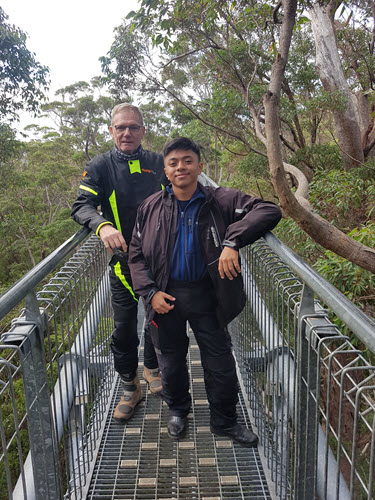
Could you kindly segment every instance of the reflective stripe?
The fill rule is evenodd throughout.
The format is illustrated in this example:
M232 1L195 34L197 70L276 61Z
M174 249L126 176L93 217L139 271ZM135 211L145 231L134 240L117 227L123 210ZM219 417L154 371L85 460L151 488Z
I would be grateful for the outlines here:
M104 222L99 225L97 229L95 234L98 236L99 236L99 232L100 228L104 225L106 225L110 224L112 227L113 225L112 223L108 221L109 222Z
M163 184L161 184L161 190L165 190L163 189L165 188Z
M133 161L128 160L129 168L131 174L137 173L141 173L140 161L138 160L131 160Z
M99 194L92 189L86 186L82 185L80 185L79 188L80 189L93 193L94 195L98 195Z
M243 214L242 213L246 211L243 209L235 209L235 213Z
M138 302L138 299L136 298L134 293L131 287L127 281L126 281L125 277L121 272L121 266L120 262L117 262L114 267L115 275L119 278L122 283L128 290L131 294L136 302Z
M121 233L121 226L118 213L116 198L115 191L114 189L110 197L109 196L109 200L113 214L115 220L116 226L116 227Z

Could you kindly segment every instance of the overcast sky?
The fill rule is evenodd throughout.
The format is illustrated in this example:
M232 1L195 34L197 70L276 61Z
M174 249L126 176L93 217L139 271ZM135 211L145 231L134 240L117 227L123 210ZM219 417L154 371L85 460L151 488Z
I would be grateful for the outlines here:
M92 77L100 74L100 64L98 59L108 52L114 37L113 29L120 24L130 10L136 10L138 6L137 0L112 0L108 2L95 0L64 0L59 2L52 0L0 0L0 5L9 17L8 23L14 24L28 34L27 48L36 54L36 59L42 64L50 67L51 88L50 99L53 99L54 92L60 88L81 80L89 82ZM23 122L28 119L24 117Z

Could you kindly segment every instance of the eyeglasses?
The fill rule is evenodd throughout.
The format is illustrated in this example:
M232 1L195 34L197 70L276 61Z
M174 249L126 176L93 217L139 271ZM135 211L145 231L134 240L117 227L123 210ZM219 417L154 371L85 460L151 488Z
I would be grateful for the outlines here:
M123 133L127 130L125 129L129 129L129 132L132 134L138 133L142 127L138 125L134 125L126 126L121 125L117 126L114 126L116 132Z

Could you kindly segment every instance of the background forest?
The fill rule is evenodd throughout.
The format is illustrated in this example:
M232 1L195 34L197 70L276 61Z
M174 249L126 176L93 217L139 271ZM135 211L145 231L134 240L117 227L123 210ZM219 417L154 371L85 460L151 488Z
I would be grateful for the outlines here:
M53 102L46 102L43 97L48 87L48 68L42 66L28 49L25 33L9 23L5 12L0 8L0 292L1 293L80 228L70 218L70 210L86 161L112 147L108 128L112 106L125 100L141 106L146 124L145 148L160 151L167 138L183 135L191 137L204 148L205 172L220 185L234 187L280 203L285 216L274 233L368 314L375 317L375 1L303 1L284 0L280 2L248 1L141 0L137 12L132 12L117 29L110 51L101 57L102 73L88 82L75 82L57 92ZM17 117L23 109L52 118L54 127L29 126L22 137L17 129Z

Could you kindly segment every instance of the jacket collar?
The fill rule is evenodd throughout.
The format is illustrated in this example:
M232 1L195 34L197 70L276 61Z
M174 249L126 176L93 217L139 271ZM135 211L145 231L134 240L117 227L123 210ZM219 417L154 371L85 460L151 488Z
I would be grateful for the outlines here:
M206 186L202 185L199 181L197 187L197 188L192 197L191 200L198 198L203 196L206 200L207 201L208 201L212 198L212 194L210 189ZM166 187L163 191L164 198L167 198L174 199L175 197L173 192L173 188L171 184L170 184L166 186Z

